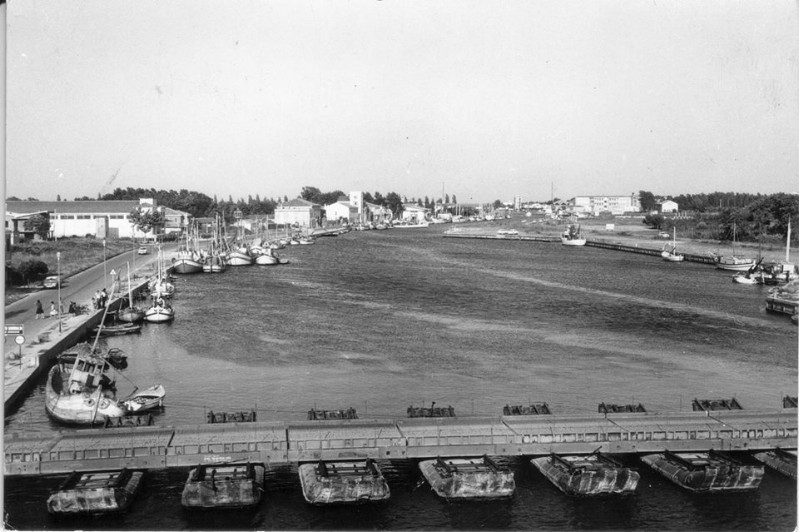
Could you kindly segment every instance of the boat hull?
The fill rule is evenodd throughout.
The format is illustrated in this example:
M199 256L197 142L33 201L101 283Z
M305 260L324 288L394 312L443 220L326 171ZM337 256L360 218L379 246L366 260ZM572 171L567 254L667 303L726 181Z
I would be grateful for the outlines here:
M188 274L199 273L203 271L203 265L197 260L189 258L174 258L172 271L179 274Z
M741 465L706 459L707 464L703 467L692 468L668 459L665 454L644 455L641 460L653 469L677 485L691 491L696 492L746 491L758 489L764 474L764 467L755 465Z
M148 322L153 323L161 323L168 322L174 320L175 316L173 309L152 307L146 311L144 319Z
M182 506L188 508L235 508L250 507L259 503L263 495L265 468L261 463L235 466L204 466L191 470L182 492L181 501Z
M68 378L68 372L62 373L60 365L56 365L49 371L45 391L45 410L54 419L62 423L72 425L92 425L103 424L107 418L118 417L125 414L125 410L118 404L113 396L107 397L100 388L90 393L69 393L64 390L58 391L64 385L55 383L65 383Z
M139 391L121 403L129 413L140 413L161 408L163 405L163 400L166 394L165 389L162 385L158 384L147 389Z
M684 261L684 255L676 254L665 251L664 250L661 254L662 258L666 261L671 262L680 262Z
M320 473L320 465L313 463L299 465L299 474L304 498L308 503L316 505L341 504L353 504L375 502L387 500L390 496L390 491L387 483L375 464L368 465L364 462L324 462L324 469L331 473L326 475Z
M454 458L443 460L455 471L449 472L440 467L437 460L429 460L420 462L419 467L423 475L437 495L448 500L479 500L502 499L511 497L515 490L515 482L513 472L508 470L502 471L497 471L485 464L481 458L467 459Z
M239 252L231 252L228 254L227 261L228 265L233 266L242 266L251 265L253 261L251 256L247 254Z
M62 487L50 495L47 501L47 510L50 514L59 515L95 515L121 512L129 508L139 490L144 472L138 471L120 470L122 471L105 471L74 473L67 480Z
M571 239L565 237L561 237L561 241L562 245L569 246L585 246L587 241L587 240L583 238L579 238Z
M262 254L255 257L255 264L260 265L276 265L280 263L278 258L268 254Z
M559 464L550 457L543 457L531 460L532 465L538 469L549 481L565 494L572 496L587 496L628 495L635 492L640 477L639 473L628 468L608 466L597 462L589 463L584 467L570 469Z
M717 257L715 261L715 265L717 269L732 271L747 271L754 267L756 261L753 259L740 259L733 257Z
M135 323L143 320L145 315L145 311L137 308L129 308L122 309L117 312L117 320L128 323Z

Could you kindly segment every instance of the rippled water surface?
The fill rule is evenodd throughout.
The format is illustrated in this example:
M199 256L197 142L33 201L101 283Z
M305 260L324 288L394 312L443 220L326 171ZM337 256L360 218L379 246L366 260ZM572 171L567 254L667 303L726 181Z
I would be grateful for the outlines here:
M692 398L736 398L747 409L778 408L785 394L797 395L797 334L787 318L764 312L764 288L732 284L729 275L705 265L663 262L658 258L591 248L566 248L558 244L442 238L440 226L427 229L357 232L283 250L289 266L231 268L225 274L184 276L177 281L176 322L165 325L147 325L140 335L108 339L108 344L129 354L129 367L116 377L121 393L160 382L167 388L167 400L159 424L203 423L206 410L258 409L259 420L301 420L311 407L330 409L354 407L362 418L402 418L408 405L451 404L459 416L500 414L503 405L546 401L555 413L595 413L597 403L643 403L649 411L689 410ZM43 512L48 489L60 479L12 479L6 483L6 507L11 525L25 529L170 529L616 529L791 530L797 521L795 483L768 471L759 491L751 494L700 496L686 493L643 467L637 495L622 500L583 500L564 497L522 458L509 460L516 474L517 492L511 502L453 505L438 501L410 462L381 463L392 490L391 500L382 505L326 509L304 504L295 467L271 470L265 503L251 512L193 515L181 510L179 500L186 471L164 471L149 475L148 490L127 514L112 520L54 521ZM45 435L59 428L45 416L41 387L6 422L6 431L37 431Z

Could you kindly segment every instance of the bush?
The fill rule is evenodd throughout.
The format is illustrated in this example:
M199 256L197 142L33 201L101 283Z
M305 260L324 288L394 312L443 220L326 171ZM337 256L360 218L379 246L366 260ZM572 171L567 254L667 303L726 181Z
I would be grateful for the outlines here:
M17 267L17 271L22 278L23 282L29 283L32 280L38 280L38 278L47 274L49 270L49 268L46 263L38 260L31 259L23 262Z

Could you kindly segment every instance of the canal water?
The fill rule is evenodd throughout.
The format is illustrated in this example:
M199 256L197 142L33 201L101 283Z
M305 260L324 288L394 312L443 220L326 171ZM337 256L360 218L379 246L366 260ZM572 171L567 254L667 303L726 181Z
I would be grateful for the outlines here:
M597 403L643 404L648 411L688 411L694 398L736 398L745 409L780 408L783 395L797 395L797 331L786 317L764 312L765 288L732 284L730 274L694 263L667 263L655 257L591 248L570 248L550 243L442 238L445 225L421 229L355 232L280 251L290 265L231 268L223 274L178 277L174 323L146 325L141 334L109 339L107 343L128 353L129 367L116 376L121 395L160 382L167 390L166 407L157 415L159 424L203 423L207 411L257 410L259 420L304 420L309 409L356 409L360 418L404 418L407 406L451 405L459 417L499 415L503 406L547 402L554 413L596 413ZM171 530L196 529L506 529L793 530L796 524L796 483L768 470L758 492L707 496L686 493L635 461L642 477L635 497L586 501L563 496L521 457L506 460L516 475L517 491L511 501L451 505L436 498L411 461L380 462L391 488L391 499L385 504L337 508L315 508L304 503L295 466L270 470L264 502L252 511L191 513L180 508L180 495L187 470L148 472L146 488L129 513L109 519L55 520L44 511L47 492L63 478L6 479L4 500L8 526L28 530L60 529ZM5 430L49 435L60 428L45 416L41 385L6 422Z

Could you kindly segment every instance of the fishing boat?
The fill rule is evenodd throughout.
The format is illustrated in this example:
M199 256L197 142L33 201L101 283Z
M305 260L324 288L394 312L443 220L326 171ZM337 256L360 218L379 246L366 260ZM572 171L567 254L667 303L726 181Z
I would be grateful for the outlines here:
M109 376L112 364L96 350L97 338L94 345L82 344L77 346L74 362L70 363L66 360L58 361L49 371L45 387L45 409L50 416L61 423L79 425L91 425L104 423L106 418L123 416L126 410L119 405L116 398L115 384Z
M47 500L47 510L50 514L59 515L98 515L122 512L130 507L141 486L144 473L140 471L124 469L88 472L73 472L57 489L53 490Z
M240 266L251 265L253 262L253 258L246 249L239 248L229 250L226 255L226 262L231 266Z
M190 471L181 496L181 505L186 508L239 508L255 506L261 501L264 491L265 466L261 464L240 464L200 465Z
M260 248L260 252L256 253L254 260L255 264L260 265L277 265L280 263L279 259L271 247L267 248Z
M487 456L475 458L439 458L420 462L419 467L424 477L437 495L447 500L466 500L499 499L511 497L515 490L515 482L513 472L506 468L502 468Z
M736 232L736 226L734 223L733 226L732 255L728 255L724 256L712 253L717 270L718 269L733 271L747 271L755 265L756 260L753 258L750 259L736 256L735 252Z
M789 217L787 229L786 242L785 257L784 261L772 262L762 268L762 279L765 284L774 285L782 283L787 283L799 279L799 267L790 261L791 220Z
M127 398L121 401L122 406L124 406L128 413L138 413L161 408L163 405L163 401L166 393L164 387L160 384L158 384L146 389L136 391Z
M171 259L173 271L179 274L190 274L202 272L202 260L201 255L198 250L198 230L195 224L192 230L186 232L186 238L185 242L181 242L181 246L176 255Z
M764 466L745 464L726 454L712 450L705 452L673 452L666 450L665 452L643 456L641 460L653 469L677 485L693 492L713 492L754 490L758 488L764 474Z
M661 253L662 258L666 261L673 262L680 262L684 261L684 255L676 252L676 226L673 229L673 239L671 244L666 244L663 249Z
M316 463L308 463L299 465L299 475L304 498L308 503L316 505L341 504L353 504L382 501L387 500L390 496L390 491L387 483L377 465L373 460L368 459L360 461L320 461Z
M640 478L639 473L627 467L608 456L598 453L585 456L573 455L558 455L553 453L547 457L533 458L531 462L550 482L567 495L578 496L628 495L634 493Z
M133 298L132 285L130 275L130 265L128 262L127 278L128 276L128 291L127 306L118 310L116 316L117 320L127 323L137 323L143 320L145 313L145 311L133 305L134 297Z
M227 270L227 265L222 255L214 252L206 257L202 265L202 271L205 273L221 273Z
M579 224L569 224L562 234L561 237L561 244L568 246L585 246L587 240L581 236L581 229Z
M152 323L160 323L172 321L175 317L175 312L172 306L167 301L160 297L153 297L152 305L145 311L145 321Z
M135 323L120 323L122 324L100 325L92 329L93 334L98 334L102 337L123 335L127 334L136 333L141 331L142 325Z

